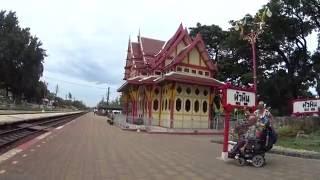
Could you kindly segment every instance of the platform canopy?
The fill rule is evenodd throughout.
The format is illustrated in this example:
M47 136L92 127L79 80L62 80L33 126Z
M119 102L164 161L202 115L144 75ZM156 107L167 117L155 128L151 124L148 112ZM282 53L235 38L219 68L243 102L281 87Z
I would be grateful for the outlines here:
M225 83L218 80L214 78L208 77L202 77L189 75L184 73L176 72L171 72L163 75L153 76L137 76L129 79L116 91L120 92L124 91L131 85L143 85L141 84L148 85L155 85L160 84L164 82L169 82L171 81L183 83L197 85L202 85L214 87L219 87L224 85Z

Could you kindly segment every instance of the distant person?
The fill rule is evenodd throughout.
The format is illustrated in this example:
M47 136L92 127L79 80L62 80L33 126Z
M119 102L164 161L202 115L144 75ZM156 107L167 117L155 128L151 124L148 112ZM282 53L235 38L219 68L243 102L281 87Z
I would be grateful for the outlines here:
M93 111L94 113L94 117L96 115L97 111L97 109L95 107Z

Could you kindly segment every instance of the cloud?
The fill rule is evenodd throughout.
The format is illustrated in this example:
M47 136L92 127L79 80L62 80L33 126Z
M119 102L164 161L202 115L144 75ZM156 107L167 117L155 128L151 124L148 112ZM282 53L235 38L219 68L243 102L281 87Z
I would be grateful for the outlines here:
M139 29L140 29L143 36L166 40L172 36L178 26L181 22L188 27L192 27L198 22L205 24L216 24L221 26L225 29L228 28L228 21L232 19L237 19L247 13L254 13L269 0L254 1L250 0L237 1L233 0L216 1L208 0L191 1L173 0L152 1L148 0L119 0L115 1L95 0L30 0L26 1L16 0L0 0L1 8L16 11L20 22L21 26L31 28L31 33L37 35L42 42L45 49L47 49L48 56L45 60L45 70L44 75L52 79L44 77L49 83L50 90L54 90L54 86L57 84L61 85L61 96L70 91L79 99L83 99L88 105L95 105L105 94L105 90L97 87L111 87L113 98L117 96L116 90L122 83L127 46L127 42L130 35L134 41Z

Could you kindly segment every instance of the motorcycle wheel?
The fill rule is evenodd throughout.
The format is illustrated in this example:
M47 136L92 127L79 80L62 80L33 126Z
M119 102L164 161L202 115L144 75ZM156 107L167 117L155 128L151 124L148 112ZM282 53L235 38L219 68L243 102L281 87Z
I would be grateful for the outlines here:
M238 160L238 164L241 166L247 165L246 164L246 160L244 158L240 157Z
M253 155L252 161L252 165L255 167L262 167L265 163L265 158L261 155L255 155L254 157Z

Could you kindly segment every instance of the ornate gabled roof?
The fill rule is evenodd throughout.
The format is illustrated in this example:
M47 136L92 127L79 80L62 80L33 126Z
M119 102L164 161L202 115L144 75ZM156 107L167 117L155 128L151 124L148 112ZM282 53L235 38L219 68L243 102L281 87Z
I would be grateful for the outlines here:
M132 70L136 70L138 74L151 74L155 70L161 70L169 68L176 65L182 61L188 54L192 49L197 48L203 60L206 64L209 70L217 72L217 66L210 59L204 43L199 33L193 40L189 35L188 30L181 25L179 27L173 36L166 42L159 40L140 36L140 32L139 30L138 41L133 43L129 38L129 45L128 49L127 60L125 68L125 80L129 78L130 72ZM178 48L178 46L182 41L186 46L176 55L172 56L173 52ZM172 59L172 62L164 67L166 59Z
M158 68L161 63L165 60L168 54L171 54L175 47L182 41L186 34L186 32L183 28L182 24L181 23L178 29L174 35L167 41L165 45L157 55L154 61L153 68L154 69Z
M217 70L213 63L211 61L208 56L208 54L205 48L204 42L203 42L200 34L197 34L196 38L194 39L192 43L188 45L183 49L179 52L179 53L173 60L170 64L163 68L166 69L167 69L175 65L180 63L188 54L191 51L195 48L198 48L199 51L201 56L206 64L210 70Z

